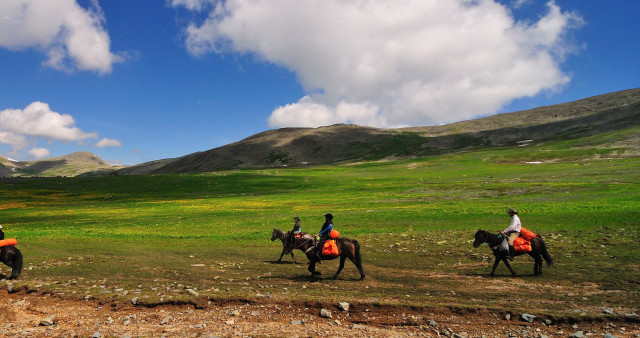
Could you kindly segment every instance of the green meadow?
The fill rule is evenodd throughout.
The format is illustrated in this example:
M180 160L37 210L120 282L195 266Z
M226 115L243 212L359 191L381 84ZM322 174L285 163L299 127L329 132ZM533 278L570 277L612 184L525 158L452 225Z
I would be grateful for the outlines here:
M611 149L575 150L569 144L552 148L521 148L470 152L422 158L315 167L232 171L182 175L9 179L0 180L0 222L7 237L16 237L24 258L24 270L20 280L0 282L18 288L63 296L126 302L135 297L144 304L193 302L204 299L255 299L327 301L348 301L352 303L502 309L554 314L600 315L604 307L637 312L640 285L640 158L613 158ZM367 279L359 282L356 267L348 261L339 279L310 282L303 253L296 250L297 265L293 265L288 254L280 264L276 263L282 248L280 241L270 242L272 228L291 230L294 216L301 217L303 232L317 233L327 212L334 214L334 226L345 237L359 240ZM510 220L506 212L509 207L517 208L524 226L543 237L556 264L551 268L543 267L543 276L533 277L533 259L522 255L511 264L520 276L512 279L506 267L500 265L494 278L487 277L494 259L487 247L472 248L473 234L480 228L493 232L506 228ZM337 270L338 261L327 261L317 267L327 278ZM9 276L9 267L1 266L0 275Z

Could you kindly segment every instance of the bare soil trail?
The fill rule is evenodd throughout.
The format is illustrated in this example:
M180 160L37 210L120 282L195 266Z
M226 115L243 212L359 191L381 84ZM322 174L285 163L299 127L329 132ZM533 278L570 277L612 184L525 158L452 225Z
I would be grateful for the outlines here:
M183 337L234 336L286 336L290 337L331 336L343 337L356 335L372 337L427 336L468 337L558 337L579 336L603 337L606 333L618 337L640 337L640 324L637 319L618 315L602 318L536 318L529 322L522 318L521 314L500 313L487 310L470 310L451 307L425 308L402 306L383 306L371 304L350 304L346 312L339 304L323 304L315 302L285 302L265 298L254 300L205 300L194 305L160 305L152 307L119 303L107 303L95 299L83 300L65 298L46 293L21 291L12 293L2 290L0 294L0 337L86 336L97 337L179 336Z

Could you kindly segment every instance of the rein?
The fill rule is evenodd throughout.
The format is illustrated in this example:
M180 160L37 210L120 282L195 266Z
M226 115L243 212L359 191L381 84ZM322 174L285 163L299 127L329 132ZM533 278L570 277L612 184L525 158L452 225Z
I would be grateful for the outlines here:
M302 250L303 249L299 249L308 242L311 241L313 241L313 238L311 238L306 240L299 245L292 247L291 251L292 250L298 249ZM309 251L315 248L314 247L312 244L312 246L305 250L303 250L305 254Z

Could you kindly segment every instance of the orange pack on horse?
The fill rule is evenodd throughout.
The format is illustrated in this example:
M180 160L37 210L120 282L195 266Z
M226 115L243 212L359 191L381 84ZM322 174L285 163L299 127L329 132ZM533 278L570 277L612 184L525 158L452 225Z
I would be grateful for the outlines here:
M514 242L515 256L529 254L535 260L534 269L534 274L537 276L542 274L542 263L543 259L547 262L547 266L551 266L553 262L548 252L543 239L525 228L521 228L520 235ZM501 235L492 234L484 230L478 230L475 235L473 246L477 247L485 243L490 247L495 257L494 264L490 276L494 276L495 271L501 259L513 275L517 275L511 267L507 259L508 251L504 251L500 247L505 238Z
M344 267L345 260L348 258L354 263L360 274L362 280L366 277L362 265L362 261L360 253L360 246L358 241L341 237L333 239L326 240L324 247L335 246L336 254L329 254L324 249L321 255L321 260L332 260L340 257L340 264L338 269L332 279L337 279L341 271ZM299 249L304 252L309 260L309 265L308 269L312 275L312 279L321 274L314 269L318 262L315 251L316 247L316 243L313 236L306 234L300 237L292 236L289 239L289 250Z

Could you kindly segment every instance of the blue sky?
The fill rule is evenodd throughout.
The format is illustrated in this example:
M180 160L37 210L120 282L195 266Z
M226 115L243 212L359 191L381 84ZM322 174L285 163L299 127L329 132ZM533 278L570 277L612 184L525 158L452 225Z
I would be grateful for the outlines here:
M45 159L87 150L114 164L133 164L185 155L225 145L265 130L284 127L315 127L337 123L353 123L385 128L447 123L564 102L640 86L640 1L562 0L547 2L528 0L429 1L251 0L108 0L62 0L54 1L16 0L0 2L0 154L17 160Z

